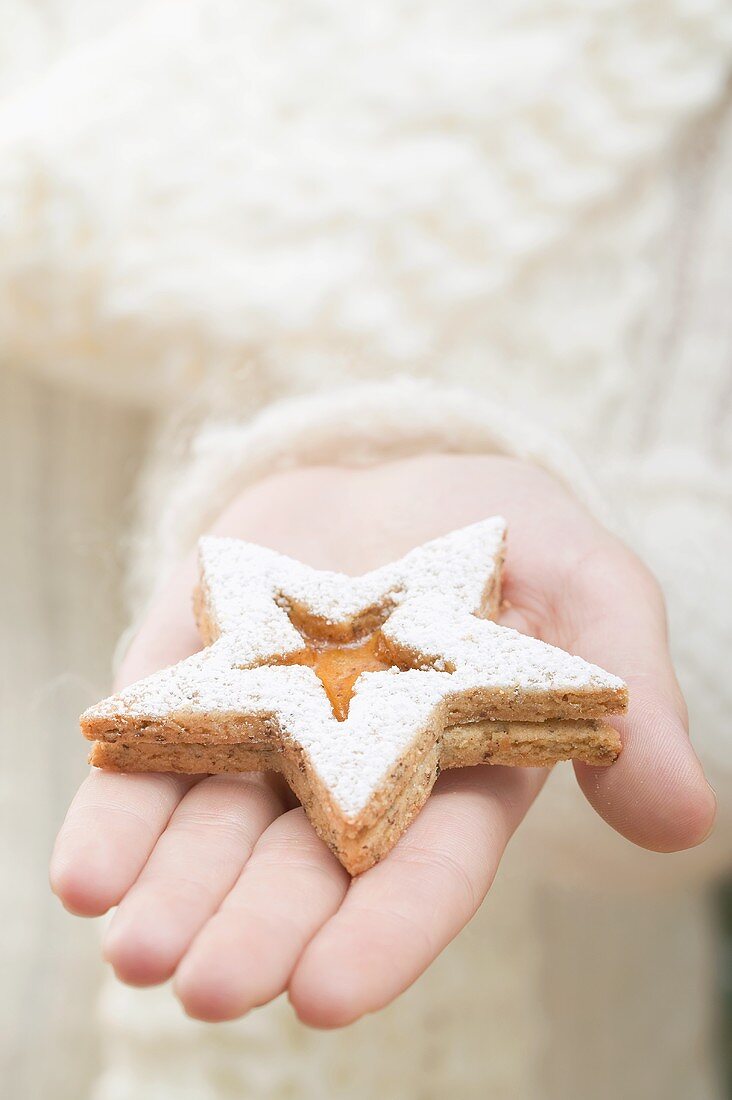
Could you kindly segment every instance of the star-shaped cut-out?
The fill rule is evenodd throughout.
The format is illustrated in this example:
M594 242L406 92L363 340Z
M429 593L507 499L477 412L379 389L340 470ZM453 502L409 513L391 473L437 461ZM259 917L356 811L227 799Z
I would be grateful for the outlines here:
M490 761L539 765L575 755L595 763L610 763L620 748L616 733L597 719L625 708L628 693L622 681L590 663L491 621L498 610L506 524L497 516L422 545L398 561L357 578L313 569L273 551L232 538L204 538L199 543L200 579L194 602L206 649L90 708L81 719L83 733L95 742L91 762L124 770L280 770L302 802L315 828L351 873L363 871L391 848L428 796L440 768Z

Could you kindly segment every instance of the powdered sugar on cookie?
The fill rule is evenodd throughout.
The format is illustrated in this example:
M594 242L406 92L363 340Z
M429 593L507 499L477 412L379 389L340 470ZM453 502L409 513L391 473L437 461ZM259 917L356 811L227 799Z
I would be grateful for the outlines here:
M407 762L415 766L434 751L446 726L489 718L537 721L596 716L624 708L625 687L620 680L583 660L480 617L497 613L506 523L497 517L454 532L417 548L398 561L357 578L313 569L278 553L231 538L204 538L199 545L201 576L197 607L204 636L213 643L197 655L145 679L90 709L81 718L86 737L104 741L249 746L272 766L273 752L280 754L288 779L296 768L306 777L307 791L323 790L345 825L356 826L397 780ZM376 629L390 670L360 672L345 720L338 721L317 672L296 661L306 643L302 633L349 640Z
M520 691L526 694L549 690L556 692L604 690L623 693L625 686L623 681L599 667L561 649L492 622L455 612L447 601L435 596L402 604L383 625L382 632L393 648L422 665L454 673L453 690L486 687Z

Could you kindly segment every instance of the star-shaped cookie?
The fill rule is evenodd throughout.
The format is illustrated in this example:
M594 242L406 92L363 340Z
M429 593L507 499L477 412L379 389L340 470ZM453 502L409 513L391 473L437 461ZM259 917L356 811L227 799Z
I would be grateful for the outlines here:
M365 870L389 851L426 800L440 769L487 762L539 766L574 757L596 764L612 763L620 749L618 734L600 719L626 709L627 689L623 681L580 658L490 621L498 613L506 523L496 516L422 545L398 561L357 578L313 569L276 552L235 539L206 537L199 542L200 580L195 595L196 614L206 649L141 681L87 710L80 719L84 735L95 742L90 759L93 765L127 771L177 771L195 774L225 771L276 770L282 773L303 805L314 827L352 875Z

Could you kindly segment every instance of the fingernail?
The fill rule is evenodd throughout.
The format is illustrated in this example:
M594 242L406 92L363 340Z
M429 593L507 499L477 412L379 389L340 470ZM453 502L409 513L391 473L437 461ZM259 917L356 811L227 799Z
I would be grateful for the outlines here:
M715 829L717 820L718 800L716 792L707 779L706 784L712 800L712 808L711 819L709 827L698 843L701 844L706 841Z

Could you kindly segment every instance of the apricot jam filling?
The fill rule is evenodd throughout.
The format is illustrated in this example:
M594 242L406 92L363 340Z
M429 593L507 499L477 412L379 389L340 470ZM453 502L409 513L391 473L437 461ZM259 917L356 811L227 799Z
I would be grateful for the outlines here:
M288 656L285 663L303 665L312 668L321 681L331 704L334 715L338 721L346 721L355 683L362 672L381 671L394 667L394 661L386 654L378 631L366 637L349 644L341 645L317 642L309 639L307 647Z

